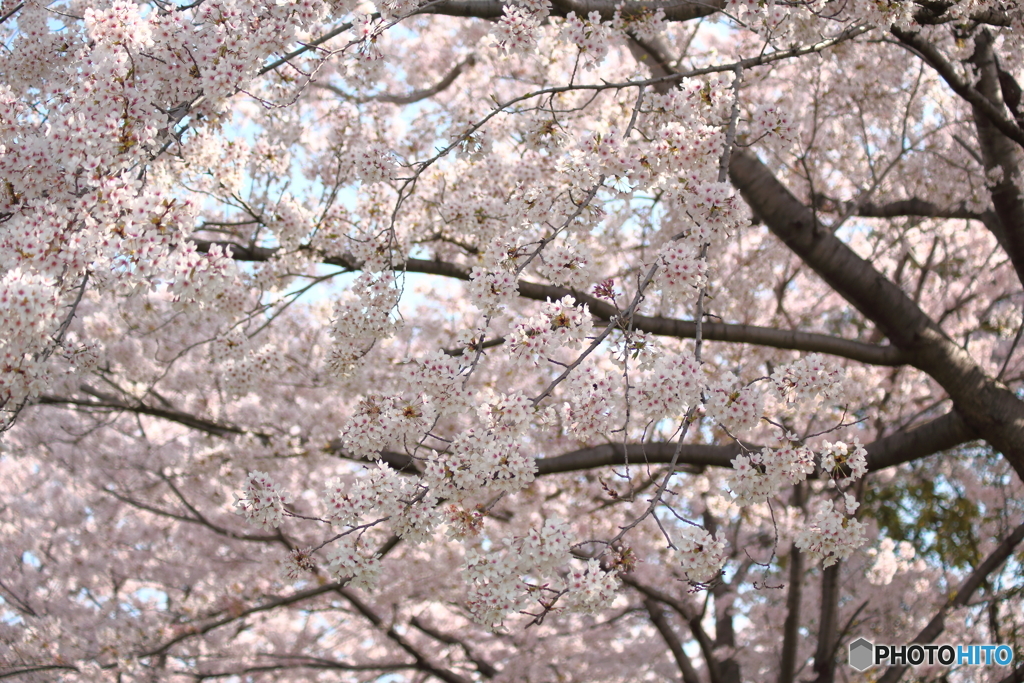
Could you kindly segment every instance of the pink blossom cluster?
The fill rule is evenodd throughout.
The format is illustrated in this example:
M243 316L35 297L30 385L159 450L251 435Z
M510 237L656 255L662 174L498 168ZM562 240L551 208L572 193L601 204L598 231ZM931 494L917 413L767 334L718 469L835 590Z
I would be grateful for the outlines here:
M286 251L291 251L297 249L307 237L314 222L314 218L309 210L302 206L291 196L282 198L274 208L274 214L267 227L273 231L281 248Z
M478 266L473 268L468 292L470 300L475 306L488 315L492 315L513 303L518 293L518 281L514 274L504 270L490 271Z
M689 407L695 405L700 401L705 382L703 370L693 356L683 354L676 356L663 355L655 361L650 372L646 373L637 391L637 405L648 419L654 421L667 417L676 417L685 413Z
M543 18L540 14L520 5L509 3L504 6L502 17L496 22L492 34L494 41L505 51L509 53L525 53L535 49L537 44L538 36Z
M593 331L593 320L587 304L577 305L574 297L566 296L557 301L548 301L542 305L541 311L536 315L530 317L526 322L517 324L510 336L510 350L515 358L536 364L558 349L579 349Z
M787 111L777 105L766 105L759 105L752 115L747 133L748 137L768 143L777 142L784 144L788 144L794 141L797 128Z
M382 461L377 461L375 468L366 468L358 477L348 482L336 478L328 483L323 495L323 502L327 510L324 519L334 524L356 530L386 522L386 527L406 541L418 544L430 540L436 528L444 519L442 510L437 507L438 497L423 486L421 482L395 470Z
M614 30L624 33L628 32L644 40L650 40L659 35L666 25L664 8L658 6L653 12L635 13L631 12L624 18L622 11L622 7L616 9L611 25Z
M925 569L924 562L919 558L915 558L916 552L912 544L907 541L894 542L891 538L883 538L877 548L872 548L867 551L867 555L874 558L874 562L867 576L869 583L878 586L883 586L891 584L893 579L898 573L912 570L921 571Z
M685 524L678 526L674 533L674 543L677 547L676 557L680 563L687 579L692 583L705 584L712 582L719 574L727 558L725 542L716 538L704 528Z
M405 398L400 396L369 394L359 401L355 410L342 430L343 444L356 457L372 458L389 444L405 449L414 448L430 428L436 413L434 406L420 397Z
M719 127L708 125L702 122L696 124L674 120L669 120L658 128L649 148L649 156L660 172L665 174L662 178L685 176L690 183L705 181L710 181L717 176L716 160L720 155L725 143L725 136ZM688 116L693 116L693 111L687 111ZM683 97L682 91L676 97Z
M695 224L688 238L698 244L708 243L714 246L721 246L727 238L749 222L748 210L729 183L691 180L688 184L687 191L679 197L687 215Z
M719 381L709 383L704 404L706 414L725 428L734 436L756 428L761 420L763 406L763 397L756 383L737 388L737 377L727 372Z
M356 147L352 152L352 159L357 176L363 183L370 184L384 182L390 180L395 170L395 165L387 147L379 142L372 142L361 147Z
M806 446L789 443L779 448L764 448L760 451L738 456L732 460L733 469L728 480L728 486L739 505L748 505L765 501L773 497L785 487L805 480L808 474L812 473L815 467L813 451Z
M863 477L867 472L867 451L856 438L853 444L847 444L841 441L833 443L824 441L820 464L822 471L840 484L850 483Z
M608 52L612 36L610 27L603 22L599 12L591 12L586 19L581 18L574 12L570 12L566 17L560 33L560 38L578 47L585 60L585 64L592 67L599 63Z
M810 354L794 362L776 369L771 376L777 395L786 402L813 402L820 398L826 402L843 403L845 396L845 373L840 366L828 362L819 354Z
M271 375L286 364L279 347L270 344L266 344L256 349L249 349L245 354L226 362L221 366L223 370L222 378L225 389L233 396L244 396L258 386L260 381Z
M612 604L618 590L618 580L613 572L603 570L599 561L594 558L587 561L585 570L575 566L570 569L566 581L566 587L567 593L559 600L559 606L566 611L588 614L594 614Z
M7 333L0 337L0 406L9 402L18 403L30 396L38 395L48 383L49 369L40 355L51 343L50 335L58 318L59 304L54 291L43 278L16 270L6 272L0 282L0 328Z
M806 527L797 532L795 540L797 547L806 552L816 561L821 560L825 568L847 558L866 542L865 525L852 517L844 516L836 510L833 501L826 499L820 503L814 516L808 523ZM847 505L847 512L852 512Z
M655 274L654 286L661 292L663 301L669 305L684 303L695 298L707 280L707 262L696 253L691 244L674 240L664 246L657 260L658 268Z
M234 260L230 256L230 251L215 244L207 254L199 253L193 243L188 243L174 252L173 258L174 278L168 290L183 307L203 308L230 296L236 267Z
M399 513L403 500L409 498L414 494L408 478L404 477L382 461L377 461L375 468L367 468L361 476L348 485L336 479L328 483L323 496L326 509L325 519L340 525L354 527L376 519L390 517Z
M568 239L548 245L540 256L540 262L536 267L538 273L555 284L579 291L584 291L591 281L591 274L588 265L592 260L591 251L586 244L573 239Z
M612 364L621 369L630 366L646 371L651 370L664 351L656 336L631 329L628 334L616 335L610 351L610 360Z
M522 452L520 441L511 434L496 434L488 431L471 428L460 433L454 440L448 452L432 456L426 463L423 479L432 494L438 497L460 502L481 492L515 493L533 481L536 468L534 461Z
M569 526L560 520L550 520L538 529L533 527L525 537L507 538L503 541L504 550L485 554L474 550L467 551L465 562L467 578L470 587L468 606L473 617L478 623L495 628L512 612L525 606L532 598L545 610L555 607L590 613L613 597L616 583L614 575L601 569L598 561L588 561L586 571L573 570L566 576L558 576L571 559L570 551L571 541Z
M252 470L248 475L245 488L241 496L235 495L235 513L244 517L248 523L265 530L276 528L280 525L286 512L286 505L292 502L292 496L281 488L267 473Z
M498 399L482 405L478 409L478 413L490 432L497 436L507 436L514 437L521 434L530 427L528 422L535 409L528 398L520 392L514 392L508 395L502 394Z
M581 442L586 442L606 436L614 427L614 416L612 402L616 384L612 377L590 366L575 371L563 385L566 400L562 405L562 420L569 432Z
M437 349L407 366L406 376L411 390L417 394L424 395L442 411L449 412L458 412L469 408L473 404L474 393L465 386L465 368L458 357L446 354L442 350Z
M330 545L327 550L326 556L331 574L338 580L349 579L352 587L368 590L375 587L380 577L382 567L379 556L360 542L359 537L355 534L348 534Z
M380 274L364 273L357 278L349 292L348 297L336 304L331 334L334 343L329 361L329 367L335 372L341 374L349 371L353 365L367 353L378 340L391 336L396 326L390 315L398 301L398 292L393 272L389 271Z

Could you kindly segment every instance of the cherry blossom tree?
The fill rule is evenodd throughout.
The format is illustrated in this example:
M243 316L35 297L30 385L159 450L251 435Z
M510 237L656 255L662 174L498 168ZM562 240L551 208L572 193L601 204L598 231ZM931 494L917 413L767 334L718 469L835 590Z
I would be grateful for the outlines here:
M1024 8L1012 0L197 0L191 3L0 0L0 474L0 678L22 681L668 681L1022 681L1024 667L848 667L845 648L859 636L880 643L1004 643L1024 658L1024 487L1024 103Z

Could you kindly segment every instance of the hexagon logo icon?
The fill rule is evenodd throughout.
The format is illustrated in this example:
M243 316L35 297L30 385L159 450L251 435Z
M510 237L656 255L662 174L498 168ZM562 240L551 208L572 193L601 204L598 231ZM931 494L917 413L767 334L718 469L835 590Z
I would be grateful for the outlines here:
M874 647L871 642L863 638L859 638L849 644L849 664L855 669L859 671L863 671L872 666L873 662Z

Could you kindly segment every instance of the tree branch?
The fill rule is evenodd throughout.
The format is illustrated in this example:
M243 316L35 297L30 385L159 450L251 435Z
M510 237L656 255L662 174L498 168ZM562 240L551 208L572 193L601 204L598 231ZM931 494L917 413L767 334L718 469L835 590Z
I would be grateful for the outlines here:
M725 3L720 0L710 0L706 2L683 0L642 0L630 3L625 7L615 0L556 0L553 4L551 15L564 17L571 12L576 12L577 16L586 17L592 12L598 12L603 20L612 20L617 10L621 10L624 15L646 16L653 15L659 8L664 11L666 21L681 22L707 16L721 10ZM487 19L498 19L502 17L505 3L500 0L448 0L444 2L432 3L416 13Z
M341 588L347 583L348 579L338 582L330 582L323 585L296 592L289 595L273 598L263 603L215 620L203 626L190 625L189 630L169 639L162 644L152 649L139 654L139 658L150 657L163 654L176 644L194 636L202 635L215 629L253 614L297 603Z
M664 613L664 609L660 603L648 597L644 601L644 605L650 617L652 623L660 634L672 653L680 670L684 683L701 683L700 679L689 658L686 654L679 639Z
M963 205L952 207L942 207L932 202L915 197L879 204L872 202L841 201L826 197L817 196L815 202L819 209L844 214L854 208L855 215L863 217L888 218L909 216L954 219L983 220L983 214L969 210Z
M841 561L824 569L821 576L822 585L821 592L817 646L814 658L814 672L818 675L814 683L832 683L835 678L835 662L833 657L838 631L838 621L840 590L840 571Z
M786 615L783 628L783 638L778 679L778 683L794 683L796 670L796 662L800 641L799 629L802 612L802 593L805 557L794 541L791 547L789 558L789 582L786 603ZM793 506L801 509L805 507L806 491L806 484L798 483L793 488Z
M592 469L629 464L670 464L679 444L667 442L629 445L628 449L621 443L611 443L536 460L538 476ZM685 444L680 452L677 461L681 468L695 471L704 466L730 468L732 459L742 452L738 445L717 446L693 444Z
M977 568L968 575L942 607L912 642L923 644L932 642L944 631L945 619L950 612L966 605L973 594L986 580L988 576L1005 562L1024 538L1024 524L1021 524L991 552ZM893 666L888 668L883 676L879 679L879 683L896 683L906 670L907 666Z
M1024 198L1015 181L1021 171L1018 161L1019 150L979 105L972 103L978 140L986 173L995 180L988 187L995 215L1001 227L1002 238L1000 242L1012 262L1019 281L1024 282ZM1000 71L993 47L993 38L985 29L976 37L975 50L971 60L980 76L976 87L985 102L995 105L1003 105Z
M1024 682L1024 666L1020 666L998 682L999 683L1020 683Z
M951 412L924 424L895 432L866 445L868 470L875 471L917 460L950 449L977 438L957 412ZM628 450L620 443L610 443L536 460L538 476L628 464L667 464L671 462L677 445L672 443L650 443L629 445ZM685 444L676 462L686 468L714 467L731 468L731 460L744 451L736 444L717 446L713 445ZM747 445L751 450L758 450L761 446Z
M921 6L926 3L917 3L918 7L914 14L914 20L920 25L932 25L945 24L953 22L963 22L965 18L947 14L948 10L954 6L956 2L928 2L926 6ZM1011 26L1010 16L996 8L989 8L972 12L969 16L970 21L981 24L986 24L996 26Z
M52 664L48 665L26 665L19 668L12 667L8 669L0 670L0 679L47 671L63 670L68 671L80 671L76 666L68 665L63 665Z
M938 49L918 32L909 31L893 26L892 33L901 43L910 48L936 71L956 94L972 105L976 112L984 116L1004 135L1024 147L1024 131L1013 121L1004 115L995 104L975 89L959 75L953 66Z
M958 446L978 438L956 410L954 410L929 422L913 427L897 431L866 445L868 465L869 471L877 471L920 459Z
M956 410L927 423L895 432L866 445L869 472L884 469L923 458L978 438ZM667 443L632 444L627 447L620 443L608 443L535 460L538 476L624 465L628 462L636 464L667 464L672 462L677 444ZM111 398L105 401L92 401L67 397L43 396L38 403L131 412L165 419L220 437L250 433L242 427L215 422L176 410L156 408L142 404L131 404ZM680 469L696 471L705 466L730 468L732 459L743 452L737 444L721 445L684 444L677 460ZM396 470L420 471L416 460L407 454L382 449L377 458ZM361 459L346 454L341 439L334 439L325 446L325 451L334 455L355 460ZM202 524L201 520L178 516L183 520ZM174 514L154 508L150 511L156 514ZM254 433L257 438L266 439L266 434ZM246 537L240 540L259 540ZM750 445L755 450L761 446Z
M218 534L235 540L265 542L277 542L281 539L279 535L240 534L218 526L201 517L197 518L179 514L159 508L123 495L109 489L100 489L105 493L120 501L139 509L161 516L206 527Z
M430 87L413 91L404 95L393 95L385 93L357 99L358 102L375 101L399 105L409 105L434 96L450 87L463 72L476 64L476 58L472 54L450 70L439 82ZM340 88L328 83L312 82L312 86L333 92L343 98L350 99L349 95Z
M971 211L963 205L945 208L917 197L904 200L898 200L884 204L865 203L855 207L855 214L862 217L891 218L909 216L945 219L977 220L982 223L993 235L1006 252L1010 255L1012 248L1007 240L1006 231L998 215L990 209L980 213ZM844 214L857 202L839 202L824 197L824 201L818 207ZM979 158L979 164L984 162Z
M351 591L344 588L340 588L336 591L345 598L361 614L376 627L382 631L403 650L413 657L419 670L432 675L448 683L470 683L468 679L450 670L441 668L431 663L421 651L416 647L404 636L396 631L393 626L388 626L381 617Z
M384 672L403 671L417 668L412 664L392 664L384 663L359 665L326 658L298 655L276 655L260 654L261 657L290 660L296 660L288 663L245 666L237 669L212 672L189 674L200 681L218 678L238 677L247 674L296 669L300 669Z
M896 366L908 363L907 355L893 346L883 346L821 334L729 323L703 322L702 337L707 340L752 344L790 350L823 353L879 366ZM585 303L597 320L606 321L619 314L617 309L608 302L589 295L562 287L520 280L519 293L523 298L541 301L556 300L568 295L574 297L578 303ZM696 322L655 316L633 315L633 329L661 336L689 339L696 337ZM435 260L419 259L407 259L395 270L469 280L469 271L455 264ZM257 247L253 248L241 247L233 243L193 239L199 251L205 253L215 244L229 250L236 260L263 262L273 258L278 249ZM319 258L322 263L340 266L350 270L360 270L363 265L350 256L325 256Z
M474 664L481 675L486 678L492 678L500 672L495 667L475 653L471 646L464 641L442 632L437 629L427 625L417 616L411 619L409 623L414 627L433 638L443 643L460 647L465 653L468 659Z
M46 395L40 396L34 403L41 405L69 405L93 409L125 411L161 418L216 436L241 435L248 431L239 427L200 418L188 413L171 409L154 407L141 403L132 404L110 395L97 392L84 385L79 388L89 395L97 396L100 400L94 400ZM266 435L258 435L265 439Z
M736 150L730 168L733 181L753 210L780 239L830 286L878 326L894 345L907 354L908 362L932 377L946 390L964 421L977 433L1005 455L1018 474L1024 478L1024 403L1004 385L987 376L970 355L946 336L940 327L925 314L909 296L839 239L817 223L814 213L795 198L756 157L743 150Z
M663 603L672 608L688 625L694 638L700 647L712 683L721 683L721 675L719 663L714 654L714 643L708 635L701 624L703 615L690 605L658 590L642 584L629 574L619 576L623 583L635 589L648 599Z

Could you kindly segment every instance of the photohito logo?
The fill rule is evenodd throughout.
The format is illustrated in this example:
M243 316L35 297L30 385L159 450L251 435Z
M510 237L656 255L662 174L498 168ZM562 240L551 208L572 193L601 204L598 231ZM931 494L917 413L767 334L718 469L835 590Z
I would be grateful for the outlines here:
M945 666L959 665L978 666L988 666L992 665L1007 666L1013 661L1013 650L1007 645L994 645L990 644L978 645L920 644L902 645L876 645L863 638L859 638L849 644L849 665L860 672L873 666L883 664L891 666L907 665L911 666L939 664Z

